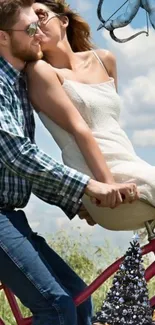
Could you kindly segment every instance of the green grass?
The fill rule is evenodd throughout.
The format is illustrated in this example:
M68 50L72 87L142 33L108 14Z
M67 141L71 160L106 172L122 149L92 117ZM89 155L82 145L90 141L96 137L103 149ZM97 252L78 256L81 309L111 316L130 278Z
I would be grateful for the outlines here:
M48 241L52 248L56 250L59 255L62 256L65 261L82 277L87 284L89 284L100 274L102 270L112 262L116 260L116 257L120 256L120 252L112 247L111 248L109 244L106 240L103 248L91 246L91 239L83 235L79 235L79 238L75 240L74 238L68 236L65 232L61 231L56 234ZM0 317L5 321L6 325L16 325L15 320L14 320L10 309L5 296L0 290ZM111 286L112 278L110 278L93 294L93 298L95 311L99 309L102 304L102 301L105 299L107 292ZM155 281L153 278L148 285L149 293L150 297L153 296L153 292L155 292ZM20 307L23 315L26 317L30 316L30 312L19 302ZM146 267L149 260L145 259L144 263Z

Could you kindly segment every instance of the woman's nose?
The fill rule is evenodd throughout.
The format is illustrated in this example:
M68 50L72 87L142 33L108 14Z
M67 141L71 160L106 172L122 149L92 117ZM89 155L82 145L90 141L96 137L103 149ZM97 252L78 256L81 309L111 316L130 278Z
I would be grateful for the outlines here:
M45 37L45 35L40 28L41 27L38 27L35 35L36 38L41 40L44 35Z

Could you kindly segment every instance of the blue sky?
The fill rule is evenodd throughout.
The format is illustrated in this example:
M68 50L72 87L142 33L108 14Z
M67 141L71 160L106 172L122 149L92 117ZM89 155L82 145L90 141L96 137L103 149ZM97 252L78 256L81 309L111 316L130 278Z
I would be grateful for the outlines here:
M78 9L78 6L81 10L82 15L87 21L91 27L91 28L93 39L98 48L107 48L107 43L104 38L102 32L100 31L97 32L97 28L100 22L99 21L96 12L98 1L90 1L74 0L70 0L69 2L72 8ZM125 1L124 0L120 0L114 1L104 0L104 2L102 8L102 13L105 20L109 18L113 12L114 13ZM150 163L155 165L155 154L153 148L149 145L145 146L145 148L137 145L134 146L134 147L137 153L137 154ZM140 8L136 16L133 20L130 26L134 27L133 28L133 29L137 29L146 30L146 12L141 8ZM127 6L126 4L114 17L116 17L126 10ZM132 134L132 132L130 128L126 127L125 129L129 137L131 138ZM140 36L142 41L144 42L144 47L145 45L146 35L141 35L143 36ZM132 34L128 33L124 36L128 36ZM119 46L123 46L121 43ZM119 72L118 70L118 74L119 76ZM117 36L117 31L116 34Z
M70 3L71 7L77 9L77 7L79 7L83 17L87 20L91 27L91 28L95 42L99 47L104 47L104 41L102 35L100 31L98 33L96 30L100 22L99 21L96 12L98 1L91 1L75 0L71 0L67 2ZM109 18L125 1L126 0L114 0L116 1L108 0L104 0L102 8L102 13L105 20ZM135 19L133 20L131 24L134 28L138 28L146 25L146 19L145 12L144 10L140 8L137 14ZM127 5L126 5L113 17L116 17L122 13L125 12Z
M155 96L155 57L154 53L155 47L154 43L155 33L152 29L148 39L143 35L126 44L118 44L111 40L109 34L103 30L97 32L96 30L99 24L96 13L97 3L95 0L70 0L69 3L73 9L77 9L80 13L87 21L91 27L94 43L100 48L105 48L111 50L115 55L117 59L118 70L119 92L122 98L123 106L121 118L120 122L131 140L138 155L153 165L155 165L155 156L154 152L155 146L155 114L154 110ZM112 245L121 246L126 247L132 235L131 232L115 232L107 231L98 226L92 228L86 225L86 223L81 221L76 217L74 221L70 222L60 209L48 205L44 203L32 196L32 197L26 209L29 220L34 230L47 235L61 229L65 229L70 234L76 234L80 231L91 236L93 245L104 246L104 239L108 237ZM36 116L36 123L37 127L36 138L39 147L49 154L55 159L61 161L61 155L59 150L52 138ZM138 14L131 25L116 32L118 36L125 37L134 33L138 29L145 28L146 23L144 10L140 10ZM123 0L106 0L103 6L104 14L104 18L108 18L119 6L123 4Z

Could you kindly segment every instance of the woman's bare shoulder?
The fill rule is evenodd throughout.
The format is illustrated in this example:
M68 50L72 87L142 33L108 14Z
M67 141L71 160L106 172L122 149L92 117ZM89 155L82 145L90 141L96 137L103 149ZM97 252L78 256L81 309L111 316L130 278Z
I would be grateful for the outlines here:
M52 65L43 60L37 60L39 61L32 62L27 65L26 71L28 78L28 80L33 80L37 78L41 78L43 80L47 81L52 82L52 80L54 81L58 79L61 84L63 83L63 81L61 77L58 74Z
M114 78L115 80L116 74L116 69L117 71L116 64L116 59L113 53L107 50L101 49L97 49L96 52L106 69L108 73L108 75Z
M103 62L105 65L105 63L109 63L110 64L115 63L116 59L113 53L108 50L102 49L98 49L96 50L95 50L98 55Z
M50 71L53 71L54 73L54 70L52 66L50 64L43 60L39 60L37 61L31 62L27 64L26 71L28 74L39 73L47 72L50 68Z

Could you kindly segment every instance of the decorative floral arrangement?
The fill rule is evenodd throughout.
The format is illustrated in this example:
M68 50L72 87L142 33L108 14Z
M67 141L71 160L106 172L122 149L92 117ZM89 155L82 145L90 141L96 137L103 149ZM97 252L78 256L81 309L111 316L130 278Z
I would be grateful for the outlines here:
M144 275L145 271L142 262L142 254L137 235L135 235L133 241L125 254L123 262L120 266L118 271L115 275L113 279L113 283L111 288L107 295L105 302L104 300L100 313L99 311L93 319L93 323L100 323L106 325L151 325L155 324L155 311L152 316L152 311L149 300L147 285Z

